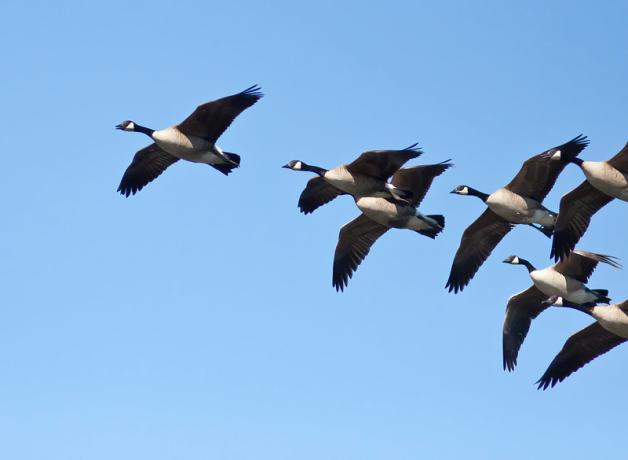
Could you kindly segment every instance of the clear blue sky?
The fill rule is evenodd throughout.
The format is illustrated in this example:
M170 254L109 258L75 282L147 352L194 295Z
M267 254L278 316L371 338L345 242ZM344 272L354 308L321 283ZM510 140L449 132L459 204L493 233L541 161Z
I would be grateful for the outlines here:
M552 391L538 392L533 385L570 334L591 322L579 312L550 310L536 322L522 350L517 371L507 375L501 368L501 326L507 297L531 284L524 269L499 263L506 256L518 253L540 266L549 264L550 239L527 227L511 232L462 295L449 295L443 287L463 229L484 210L480 201L447 193L462 183L489 192L509 182L525 158L584 133L592 139L582 158L607 159L628 141L628 7L620 2L380 2L315 2L307 6L293 2L8 2L0 5L0 46L2 50L1 149L3 156L0 280L0 457L10 459L164 459L448 459L611 458L625 435L627 347L617 349L578 372ZM295 205L309 175L279 169L292 158L327 167L351 160L364 149L405 147L415 141L426 151L415 164L453 159L456 167L437 179L421 210L446 215L447 228L435 242L408 231L392 231L379 240L342 295L331 288L331 264L339 227L359 214L351 199L344 197L304 217ZM119 196L115 189L134 152L148 143L145 136L114 131L114 125L129 118L156 129L182 120L199 103L237 92L258 82L267 96L237 119L218 144L242 155L242 167L226 178L207 166L179 162L132 199ZM624 235L603 225L626 224L626 204L615 201L598 214L579 247L628 259ZM627 299L626 273L601 266L589 285L609 289L614 300ZM557 211L560 196L582 181L581 171L570 165L547 198L546 206Z

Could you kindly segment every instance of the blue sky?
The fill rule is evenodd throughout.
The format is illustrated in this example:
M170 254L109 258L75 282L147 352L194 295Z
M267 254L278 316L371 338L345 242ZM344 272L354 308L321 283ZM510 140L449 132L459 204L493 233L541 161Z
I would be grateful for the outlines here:
M501 325L507 297L531 284L524 269L499 263L505 256L518 253L539 266L549 265L550 240L530 228L518 228L505 239L462 295L449 295L443 287L463 229L484 210L481 201L448 194L455 185L466 184L488 193L509 182L526 158L584 132L592 141L581 157L606 160L627 142L628 7L620 2L380 2L317 2L307 5L290 2L19 2L8 0L0 6L0 43L3 58L0 148L4 152L2 250L0 261L0 457L18 459L304 459L529 458L536 456L581 459L617 455L628 404L625 387L627 349L621 347L590 364L551 391L537 392L534 385L568 336L591 321L579 312L551 310L536 321L522 350L518 370L508 375L501 369ZM305 217L295 205L309 175L279 169L288 160L299 159L325 167L349 161L366 149L403 147L418 141L426 153L412 165L452 159L456 166L438 178L422 206L424 213L445 213L448 225L435 242L408 231L391 231L379 240L342 295L331 288L331 264L339 227L359 213L351 199L343 197ZM239 91L257 82L267 96L237 119L218 144L242 155L242 167L226 178L207 166L178 163L134 197L126 199L115 193L122 173L146 137L114 131L114 125L128 118L157 129L180 121L200 103ZM628 259L624 235L608 226L626 224L625 205L615 201L598 214L579 247ZM592 288L608 288L616 301L628 297L624 272L601 266L590 282ZM557 211L560 197L582 181L582 172L570 165L544 203ZM612 442L595 443L602 434Z

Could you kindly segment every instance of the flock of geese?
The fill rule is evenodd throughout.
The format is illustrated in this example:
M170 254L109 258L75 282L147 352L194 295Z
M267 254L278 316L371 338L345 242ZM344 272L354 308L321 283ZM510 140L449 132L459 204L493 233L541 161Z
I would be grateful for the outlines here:
M579 156L588 144L587 138L581 135L565 143L527 159L518 173L508 184L488 195L467 185L459 185L451 193L478 197L487 208L464 232L446 284L449 292L459 293L466 287L497 245L515 225L528 225L552 239L550 256L557 263L539 270L527 260L516 255L505 258L504 263L525 266L533 285L508 299L503 327L503 365L505 370L514 370L520 348L534 319L549 306L572 308L592 316L596 321L570 337L537 383L540 390L552 387L592 360L628 339L628 301L611 305L607 289L591 289L586 285L599 262L620 268L615 257L574 249L587 229L594 214L614 199L628 201L628 144L610 160L597 162L582 160ZM433 239L445 228L445 216L423 214L418 209L434 180L452 166L451 159L433 164L405 167L405 163L424 153L415 144L400 150L367 150L352 162L329 169L294 160L282 166L287 169L314 173L297 201L300 212L309 214L341 195L351 195L361 214L341 228L333 260L332 285L338 291L343 291L376 240L390 229L408 229ZM256 84L239 93L199 105L194 112L179 124L156 131L128 119L115 127L120 130L143 133L152 139L152 143L137 152L123 176L117 191L127 197L138 192L179 159L208 164L226 176L240 165L240 156L223 150L216 145L217 140L239 114L256 103L263 95ZM568 163L577 164L586 178L579 186L562 197L558 214L541 204Z

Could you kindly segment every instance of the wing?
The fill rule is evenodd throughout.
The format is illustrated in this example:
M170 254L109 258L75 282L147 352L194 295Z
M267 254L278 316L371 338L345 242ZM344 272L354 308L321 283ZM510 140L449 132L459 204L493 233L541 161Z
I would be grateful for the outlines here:
M608 264L616 268L620 268L621 266L615 257L611 256L593 253L581 250L574 250L566 259L554 265L554 270L565 275L586 283L597 266L600 262Z
M596 189L586 180L573 190L562 197L559 212L554 229L554 233L550 258L551 257L558 261L566 258L586 231L590 223L591 217L600 209L614 198L607 195Z
M347 285L353 273L368 254L371 247L377 239L387 231L388 227L383 226L372 220L363 214L343 226L340 231L334 257L333 268L332 284L338 291L342 291Z
M363 153L355 160L346 166L347 170L352 173L365 175L375 177L383 180L387 180L409 160L420 156L423 152L414 144L402 150L381 150L367 151Z
M117 191L126 196L139 192L143 187L156 178L166 169L179 159L164 151L154 143L137 152L124 174Z
M214 143L240 113L257 102L263 95L257 85L251 87L237 94L218 99L198 106L194 112L178 125L179 130L186 135L190 135L206 139Z
M626 314L628 315L628 300L625 300L625 301L619 304L616 306Z
M622 150L609 160L608 159L608 163L615 168L625 173L628 173L628 142Z
M393 185L400 189L412 192L411 204L415 207L419 205L425 196L435 178L454 165L446 161L436 164L411 167L398 170L393 176L391 181Z
M309 180L299 199L298 205L301 212L305 214L311 213L319 207L335 199L337 196L346 194L327 182L321 177L317 176Z
M550 306L541 304L548 297L540 291L534 286L531 287L509 298L507 305L503 326L503 364L504 370L513 371L517 363L517 359L519 350L529 330L532 320Z
M537 381L538 389L546 390L549 386L554 387L556 383L561 382L570 375L597 357L607 352L627 340L604 329L599 323L595 322L571 336L566 342L561 350L551 363L541 378Z
M455 293L463 290L496 246L513 227L513 225L487 208L483 214L464 231L459 248L456 253L446 287Z
M531 198L541 203L554 185L559 175L568 163L565 161L558 161L550 159L552 154L560 150L564 158L572 158L577 156L588 144L588 140L584 136L580 135L566 143L548 150L532 157L525 161L521 169L511 182L505 188L520 195Z

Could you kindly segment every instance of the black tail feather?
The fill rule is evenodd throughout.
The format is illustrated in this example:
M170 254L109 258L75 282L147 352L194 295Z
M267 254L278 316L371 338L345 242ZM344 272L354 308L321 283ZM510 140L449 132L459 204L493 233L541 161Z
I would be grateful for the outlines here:
M435 220L438 224L438 227L434 227L427 229L417 231L419 233L433 239L440 233L442 232L445 226L445 217L442 215L426 215L425 217Z
M604 303L610 304L611 300L608 296L609 291L606 289L592 289L590 290L598 296L597 302Z
M223 153L229 160L237 165L241 165L240 164L241 159L239 155L234 153L228 152L223 152Z

